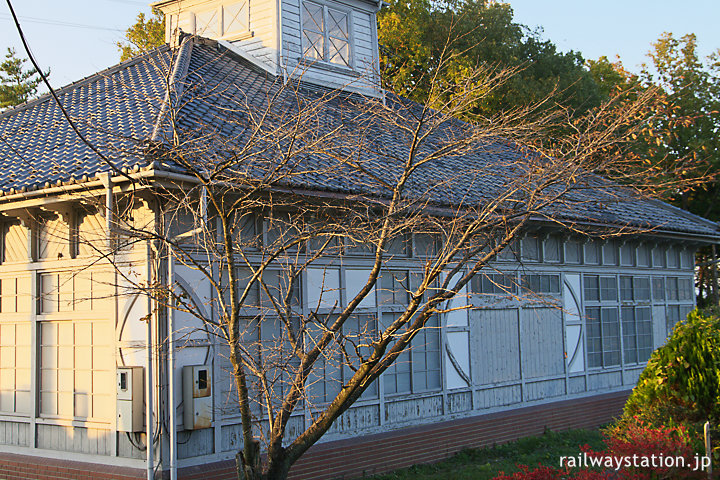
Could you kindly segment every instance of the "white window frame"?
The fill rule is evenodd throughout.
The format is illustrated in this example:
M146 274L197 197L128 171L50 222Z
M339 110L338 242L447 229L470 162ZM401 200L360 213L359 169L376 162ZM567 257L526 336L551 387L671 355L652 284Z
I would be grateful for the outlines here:
M302 0L300 8L300 19L299 30L301 42L301 48L300 59L307 63L318 66L325 67L330 69L355 70L355 46L353 26L353 10L334 2L328 2L321 0ZM328 46L329 42L327 25L328 15L328 9L330 9L346 14L348 23L348 60L349 66L339 64L330 62L328 58ZM306 42L304 32L304 25L305 21L304 14L304 3L313 3L322 7L323 11L323 59L317 59L305 56L306 46Z

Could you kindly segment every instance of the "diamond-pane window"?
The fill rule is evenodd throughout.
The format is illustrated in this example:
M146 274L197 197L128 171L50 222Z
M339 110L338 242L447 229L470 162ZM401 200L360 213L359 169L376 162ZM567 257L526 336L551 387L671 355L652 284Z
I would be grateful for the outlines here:
M322 6L309 2L304 2L303 33L305 45L304 56L318 60L324 59L324 14Z
M316 60L320 60L347 67L351 67L349 21L348 13L332 9L322 5L311 2L303 2L303 52L305 57Z
M350 67L349 52L349 40L348 17L346 13L335 11L328 8L328 60L329 62Z

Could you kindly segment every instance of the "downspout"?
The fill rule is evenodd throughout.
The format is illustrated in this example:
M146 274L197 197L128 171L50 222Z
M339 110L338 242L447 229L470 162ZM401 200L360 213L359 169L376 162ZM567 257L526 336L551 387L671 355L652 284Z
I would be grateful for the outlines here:
M146 452L147 480L154 480L154 444L153 439L154 435L153 428L153 408L154 400L153 389L154 385L153 370L152 330L152 301L151 296L148 296L148 309L149 313L147 323L147 366L145 379L146 383L145 387L146 393ZM147 263L147 277L149 283L152 275L152 249L148 244Z
M173 299L171 295L168 300L171 302L168 314L168 349L168 367L169 375L168 379L169 399L169 415L170 429L169 433L170 463L170 480L177 480L177 423L176 412L175 389L175 354L174 331L174 316ZM169 292L172 292L174 281L174 263L171 245L168 252L168 286Z
M276 41L277 57L278 67L283 78L283 85L286 85L288 81L288 75L284 59L282 48L283 43L282 40L283 35L282 14L282 0L276 0L276 22L277 26L276 31L277 36ZM300 4L297 5L302 8Z

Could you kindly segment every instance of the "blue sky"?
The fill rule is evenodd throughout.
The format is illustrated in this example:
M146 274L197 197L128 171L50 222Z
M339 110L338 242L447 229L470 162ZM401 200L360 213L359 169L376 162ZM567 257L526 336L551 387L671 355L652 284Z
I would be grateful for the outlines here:
M509 0L515 11L517 21L532 27L543 27L544 37L553 41L563 52L572 49L578 50L588 59L606 55L612 59L616 54L621 56L627 68L636 71L639 64L643 62L652 42L664 31L671 31L678 36L692 32L697 33L701 52L708 54L720 47L720 30L715 25L720 17L720 0L686 0L682 2L666 0ZM51 79L54 86L64 85L117 63L119 56L115 43L122 39L124 29L133 23L139 11L150 12L144 0L13 0L32 49L42 67L52 69ZM6 47L11 46L21 51L21 46L4 1L0 5L0 52L4 53Z

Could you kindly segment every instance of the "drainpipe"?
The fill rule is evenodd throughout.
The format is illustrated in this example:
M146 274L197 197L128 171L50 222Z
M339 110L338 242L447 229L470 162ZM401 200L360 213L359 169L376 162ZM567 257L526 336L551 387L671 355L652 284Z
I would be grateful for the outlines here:
M170 429L169 433L170 463L170 480L177 480L177 426L176 411L175 388L175 355L174 332L174 309L171 303L168 313L168 340L169 344L168 359L168 370L169 374L168 378L169 400L169 417ZM169 292L172 292L174 281L174 261L172 252L172 248L170 245L168 259L168 286ZM172 296L168 301L173 302Z
M146 394L146 454L147 480L154 480L154 444L153 439L154 435L153 428L153 408L154 400L153 389L154 385L153 372L153 348L152 321L153 315L149 314L147 324L147 366L145 378L146 382L145 388ZM152 251L149 245L147 259L147 278L150 282L152 273ZM152 313L152 299L148 295L148 310Z

